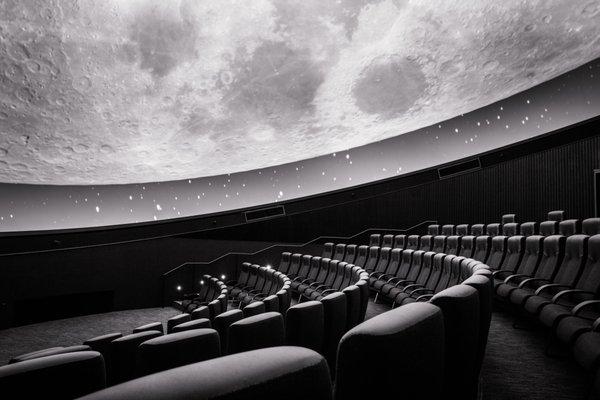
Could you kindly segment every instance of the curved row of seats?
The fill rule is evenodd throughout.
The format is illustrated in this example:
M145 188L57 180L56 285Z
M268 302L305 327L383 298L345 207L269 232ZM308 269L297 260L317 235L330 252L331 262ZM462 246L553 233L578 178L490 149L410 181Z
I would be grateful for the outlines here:
M579 233L591 235L600 234L600 218L590 218L582 220L574 219L564 219L564 211L549 211L547 220L540 223L532 222L517 223L515 220L515 214L503 214L501 223L479 224L461 224L457 225L449 224L442 225L434 224L428 226L428 235L434 236L438 235L453 236L451 235L465 236L469 235L476 236L488 235L489 236L496 236L500 235L509 236L519 235L526 236L537 235L548 236L556 234L561 234L567 236Z
M547 351L557 342L569 348L579 364L596 377L596 382L600 383L600 218L590 218L580 221L575 219L563 220L564 213L560 211L549 212L548 220L539 224L539 231L535 230L537 223L516 224L513 216L511 221L503 221L503 235L494 235L501 224L491 224L492 230L476 238L477 244L481 243L480 259L491 267L494 296L498 303L509 306L515 313L518 321L534 323L548 330L551 338ZM470 243L472 236L463 236L458 240ZM442 232L449 233L451 226L442 226ZM428 233L434 233L434 225Z
M253 304L251 308L256 308L258 312L262 307L253 303L263 302L265 311L278 311L285 313L291 302L290 285L290 279L284 274L271 268L245 262L241 264L237 279L226 282L229 292L229 297L234 305L241 309Z
M227 286L223 282L216 278L209 275L203 275L203 276L200 282L200 289L198 292L186 294L183 296L183 300L178 300L174 302L174 307L187 313L191 313L194 310L201 307L206 307L209 311L210 315L213 317L227 310L227 299L228 293Z
M397 389L404 395L425 398L476 398L478 377L489 324L490 285L486 275L475 275L462 284L451 287L433 296L430 303L415 303L382 314L353 328L342 337L337 348L337 366L330 369L324 357L307 348L282 346L253 350L217 357L219 336L213 329L197 329L148 339L136 347L139 375L158 372L101 390L106 384L102 353L94 351L80 351L31 359L0 368L0 385L8 393L16 393L25 398L43 395L54 398L71 398L88 394L84 399L177 399L192 398L231 399L250 398L273 399L348 399L378 397ZM281 313L265 313L244 319L250 324L258 324L258 320L271 321L253 336L247 330L242 338L256 343L283 325L271 322L281 318ZM210 354L199 350L209 347L210 342L214 352ZM191 359L201 357L206 360L190 364ZM334 375L335 385L333 389L330 375ZM342 294L334 292L326 297ZM369 368L356 368L366 364Z
M360 266L348 262L326 257L325 251L322 256L316 256L297 254L292 254L288 252L283 252L277 269L291 278L291 290L297 294L299 302L312 300L319 301L333 293L340 292L344 294L347 300L348 310L348 324L350 328L363 321L365 316L369 297L367 274Z

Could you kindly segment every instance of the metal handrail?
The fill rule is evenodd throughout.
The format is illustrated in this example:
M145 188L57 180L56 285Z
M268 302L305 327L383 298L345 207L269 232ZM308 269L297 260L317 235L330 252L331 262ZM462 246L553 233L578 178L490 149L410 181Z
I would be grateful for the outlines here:
M167 277L180 269L190 265L210 265L223 259L230 256L238 256L240 255L253 256L278 247L298 248L305 247L323 240L338 241L348 241L365 234L370 231L382 231L398 233L403 233L417 229L423 226L437 223L437 221L424 221L420 223L405 229L372 228L369 228L351 236L344 237L340 236L320 236L302 244L279 244L271 245L254 252L229 252L209 261L193 262L195 261L186 262L164 273L163 278Z

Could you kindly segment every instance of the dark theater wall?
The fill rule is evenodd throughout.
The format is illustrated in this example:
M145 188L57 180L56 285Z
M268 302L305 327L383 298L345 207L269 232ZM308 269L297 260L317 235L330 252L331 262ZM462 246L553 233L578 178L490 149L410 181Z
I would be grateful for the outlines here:
M161 306L162 274L186 261L209 261L229 251L256 251L274 242L300 243L321 235L350 235L367 228L404 228L426 220L436 219L441 223L483 223L498 222L502 213L515 212L519 222L544 220L549 209L564 209L568 218L586 218L594 215L594 170L600 168L600 131L598 121L592 121L565 131L519 145L480 155L481 169L445 179L439 179L437 169L422 171L416 174L331 194L327 194L285 204L287 216L264 221L189 234L171 234L162 238L86 247L86 239L91 243L114 241L136 227L91 233L84 231L70 233L83 247L67 250L46 250L39 252L9 255L13 251L42 249L52 244L70 243L62 234L0 238L0 283L0 327L40 320L51 315L47 308L69 300L86 302L85 293L89 294L90 310L97 311L99 307L122 309ZM143 232L175 230L179 223L148 225ZM197 226L207 219L210 225L222 221L217 217L207 216L197 218ZM221 217L234 222L239 220L239 212ZM74 308L72 314L86 312Z
M204 238L259 238L263 240L304 241L321 234L348 235L369 227L407 227L428 219L435 219L442 223L484 223L499 222L502 213L516 213L518 222L545 220L547 210L564 209L568 218L585 218L594 216L594 170L600 167L600 131L595 125L589 128L594 136L525 155L503 162L495 163L501 155L495 154L481 157L482 169L449 178L435 180L374 197L275 220L197 234ZM506 158L517 154L507 151Z

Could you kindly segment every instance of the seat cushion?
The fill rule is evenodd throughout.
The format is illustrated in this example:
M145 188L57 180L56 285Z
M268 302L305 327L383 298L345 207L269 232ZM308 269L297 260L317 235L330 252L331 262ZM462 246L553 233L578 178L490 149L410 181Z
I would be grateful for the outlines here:
M595 369L598 365L600 361L600 332L585 332L576 339L573 351L574 356L577 362L588 371Z
M102 355L94 351L81 351L47 356L28 360L0 367L0 386L3 398L34 399L71 399L91 393L104 388L106 384L105 367Z
M199 399L227 400L234 399L250 399L273 400L277 399L296 400L304 399L325 400L331 399L331 385L327 363L321 355L308 349L297 347L278 347L245 352L172 369L117 385L84 397L79 400L132 400L136 399L153 400L165 399L176 400Z
M534 295L535 291L528 289L518 288L510 292L510 294L509 299L512 304L519 305L524 305L525 301L530 297Z
M537 296L535 295L528 298L525 302L524 309L529 313L533 315L538 315L544 307L551 304L551 299L547 297L543 296Z
M61 347L55 347L37 351L29 353L14 357L9 361L9 364L30 360L37 358L49 356L59 354L63 354L81 351L89 351L92 349L87 345L75 345L77 346Z
M568 305L570 304L548 304L541 309L539 318L540 322L549 328L556 328L556 326L560 320L571 315L571 310L576 304Z
M509 284L503 283L497 287L496 291L496 295L502 298L508 299L510 296L511 292L518 288L517 287Z
M562 319L558 324L556 330L556 334L559 339L565 343L569 344L573 344L578 337L583 333L591 330L593 322L594 321L581 318L574 316L569 316Z

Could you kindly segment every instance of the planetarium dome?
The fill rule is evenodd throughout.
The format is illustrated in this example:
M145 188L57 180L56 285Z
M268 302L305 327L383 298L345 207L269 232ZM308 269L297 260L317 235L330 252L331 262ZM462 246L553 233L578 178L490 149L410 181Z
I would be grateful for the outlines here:
M157 220L242 208L326 192L423 169L523 140L598 114L594 75L586 69L576 77L563 75L596 59L600 54L599 4L595 2L570 4L560 1L455 2L379 1L201 1L114 0L102 2L82 1L1 2L0 7L0 55L2 64L0 110L0 173L2 210L0 230L49 229ZM585 81L580 105L560 92L551 99L538 94L554 85L577 85ZM561 102L567 97L573 111L567 115Z

